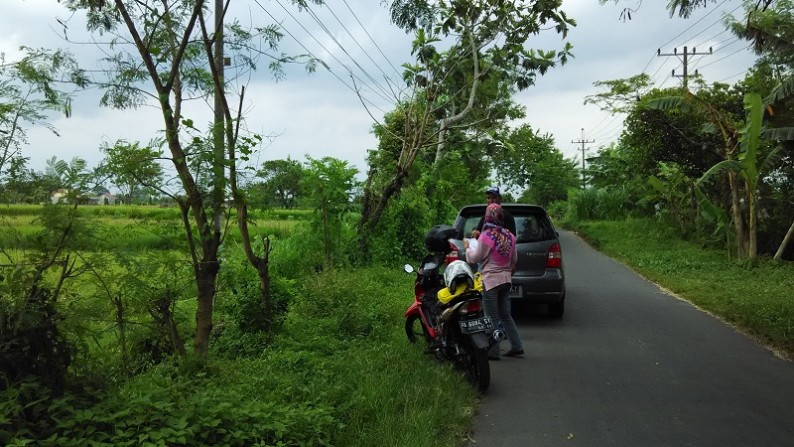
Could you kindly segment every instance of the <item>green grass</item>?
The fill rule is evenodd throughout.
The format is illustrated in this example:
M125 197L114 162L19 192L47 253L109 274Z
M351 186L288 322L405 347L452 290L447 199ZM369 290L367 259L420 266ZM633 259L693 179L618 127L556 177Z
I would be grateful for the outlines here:
M73 445L151 445L304 446L422 446L455 447L465 443L477 401L477 392L455 370L422 353L422 347L409 344L403 331L403 312L411 301L413 278L398 268L372 267L324 272L302 282L283 329L260 356L231 358L215 353L207 367L196 370L190 361L156 366L133 378L114 380L116 385L91 394L88 399L71 393L56 399L35 419L33 432L17 432L15 440L4 439L8 445L68 446ZM0 420L0 441L8 423L23 414L14 394L0 392L0 409L6 412Z
M652 219L630 219L622 221L589 221L576 224L575 228L587 240L601 251L625 263L647 278L758 338L785 357L794 358L794 263L762 259L755 263L729 261L726 252L702 247L698 244L682 240L673 230Z
M121 251L130 252L148 250L186 250L184 230L178 209L149 206L80 206L77 213L90 230L91 236L76 241L72 248L90 251ZM0 205L0 246L27 249L35 247L31 237L43 229L38 219L42 206L38 205ZM278 239L288 238L295 226L309 219L312 210L276 210L262 211L256 210L250 214L249 230L254 237L272 236ZM226 238L232 242L240 240L240 233L235 222L231 222Z

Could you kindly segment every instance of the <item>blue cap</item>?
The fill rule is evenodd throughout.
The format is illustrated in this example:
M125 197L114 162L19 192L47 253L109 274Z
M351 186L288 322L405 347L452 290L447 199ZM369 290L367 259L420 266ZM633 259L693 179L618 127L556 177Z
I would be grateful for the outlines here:
M496 186L490 186L485 190L485 194L489 194L499 196L501 197L500 191L498 187Z

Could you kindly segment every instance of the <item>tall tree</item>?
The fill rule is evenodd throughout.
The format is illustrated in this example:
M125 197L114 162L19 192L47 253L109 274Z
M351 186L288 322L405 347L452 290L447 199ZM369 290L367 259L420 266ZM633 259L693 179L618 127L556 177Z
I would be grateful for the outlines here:
M549 134L541 134L525 124L511 131L505 139L503 144L491 152L495 165L497 177L502 183L525 189L524 198L545 207L554 200L562 200L566 198L568 189L577 186L577 171L573 161L565 159L564 155L554 145L554 138Z
M280 37L277 26L273 25L249 32L237 22L223 23L230 0L215 2L215 18L207 18L211 3L206 0L183 1L143 0L132 2L121 0L63 0L71 9L86 11L88 30L111 36L114 43L123 42L130 45L113 45L107 58L110 68L109 79L104 83L103 104L123 109L153 103L162 113L165 145L182 188L182 194L172 196L181 209L187 244L190 250L197 289L196 329L193 348L198 355L207 355L213 322L213 304L219 267L218 252L225 233L223 217L226 191L230 190L246 256L256 268L266 309L272 309L269 291L268 260L269 246L266 241L261 256L252 246L248 229L246 199L237 182L238 164L257 146L259 138L242 134L244 86L236 93L238 103L231 103L227 97L227 83L223 75L223 58L218 51L224 42L232 49L251 49L238 58L240 63L254 70L257 62L246 55L254 54L251 38L260 38L264 47L275 48ZM207 97L217 93L214 108L216 118L207 140L213 142L211 153L189 151L189 147L206 147L193 142L202 139L192 119L185 115L185 101L193 97ZM196 157L202 158L198 164L211 174L209 192L201 188L190 168ZM276 58L270 66L277 68L289 58ZM124 48L134 48L135 53L126 52Z
M98 169L100 174L108 177L113 185L119 189L126 203L132 203L139 187L159 189L163 182L163 168L157 161L162 155L156 150L149 147L141 146L138 142L130 143L119 139L113 145L105 144L99 149L107 156L102 161Z
M389 172L385 181L377 182L368 177L362 202L362 218L358 227L362 240L375 227L389 201L403 187L421 150L434 146L436 163L444 156L450 131L470 128L487 120L497 122L507 116L503 113L510 108L501 107L501 116L488 106L487 98L502 104L503 93L532 86L538 73L543 74L557 63L565 63L572 47L567 42L560 51L528 50L525 46L531 38L540 34L544 28L551 27L565 39L569 28L576 24L560 8L561 2L504 1L494 0L475 2L460 0L429 2L425 0L393 0L390 5L392 21L408 32L415 32L412 54L416 57L416 63L406 65L404 77L410 87L414 88L412 95L395 109L404 114L405 132L399 133L400 149L395 159L394 169ZM492 89L482 89L488 78L495 78ZM442 41L447 50L439 51L435 45ZM379 182L381 189L372 189Z
M256 174L257 178L263 179L261 185L266 200L276 202L285 209L295 208L297 200L302 196L300 181L303 176L304 169L299 162L288 157L286 160L269 160L264 162Z

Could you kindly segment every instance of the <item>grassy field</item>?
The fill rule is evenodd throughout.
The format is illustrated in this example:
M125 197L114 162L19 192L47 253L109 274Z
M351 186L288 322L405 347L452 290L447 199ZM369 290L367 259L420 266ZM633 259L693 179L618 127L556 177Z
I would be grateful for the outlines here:
M620 221L581 222L572 228L599 250L625 263L647 278L760 340L783 357L794 358L794 263L763 258L756 263L729 261L725 252L704 248L697 244L681 240L674 231L649 218Z
M151 343L150 301L164 292L180 294L171 308L189 353L195 324L195 293L189 273L180 275L175 267L184 263L184 250L172 250L149 240L148 236L181 242L177 212L150 207L80 207L85 225L100 235L77 262L76 267L92 262L97 274L87 271L65 283L60 301L61 329L79 349L71 364L72 384L64 395L52 397L34 383L25 383L0 391L0 445L75 446L165 445L172 446L216 445L235 446L411 446L456 447L465 443L479 396L457 372L422 353L422 347L409 344L403 331L403 313L412 300L413 278L396 265L330 270L305 275L301 279L273 278L275 290L289 307L282 327L272 338L239 329L240 320L257 301L255 276L235 248L225 252L215 307L215 322L209 363L199 368L190 357L175 361L134 363L132 375L122 373L119 333L114 317L113 299L125 301L130 355L150 360L154 357L139 349L158 348ZM32 235L41 228L36 220L37 207L0 207L1 243L18 241L12 234ZM289 239L291 230L308 218L310 211L258 213L259 227ZM31 253L19 245L9 252L15 257ZM277 244L273 258L280 257Z
M90 234L84 238L75 242L74 248L92 251L125 251L130 252L148 250L177 250L185 248L184 233L179 210L173 207L169 208L153 206L80 206L77 215L90 227ZM42 207L38 205L0 205L0 246L24 249L30 248L33 244L29 237L44 228L38 219ZM254 236L273 236L277 238L288 238L296 225L308 219L312 210L274 210L262 211L251 211L250 230ZM239 241L239 231L232 220L227 238L232 241Z

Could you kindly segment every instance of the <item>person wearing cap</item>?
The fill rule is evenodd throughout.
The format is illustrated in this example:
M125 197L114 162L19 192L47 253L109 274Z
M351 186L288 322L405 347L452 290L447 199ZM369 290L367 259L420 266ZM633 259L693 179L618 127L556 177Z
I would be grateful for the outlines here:
M489 186L485 191L486 199L486 203L489 204L495 203L501 206L502 196L501 196L499 187L495 186ZM516 234L516 226L514 216L503 208L502 207L504 216L504 227L508 229L515 237ZM477 231L481 232L485 221L484 216L475 228Z

